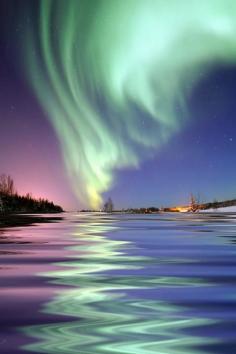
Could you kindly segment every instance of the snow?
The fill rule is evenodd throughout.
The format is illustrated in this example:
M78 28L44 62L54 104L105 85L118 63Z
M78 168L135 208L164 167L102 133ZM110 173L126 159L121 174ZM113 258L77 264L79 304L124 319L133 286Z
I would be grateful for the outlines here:
M201 210L201 212L225 212L225 213L228 212L235 212L236 214L236 205L232 206L226 207L222 207L217 209L213 209Z

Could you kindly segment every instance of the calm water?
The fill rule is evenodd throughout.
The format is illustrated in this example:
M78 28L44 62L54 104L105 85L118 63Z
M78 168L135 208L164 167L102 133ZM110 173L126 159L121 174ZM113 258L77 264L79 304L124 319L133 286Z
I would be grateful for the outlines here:
M67 214L63 222L0 230L0 352L4 354L16 353L95 354L143 354L156 353L161 354L236 353L236 215L189 215L185 214L159 215L109 215Z

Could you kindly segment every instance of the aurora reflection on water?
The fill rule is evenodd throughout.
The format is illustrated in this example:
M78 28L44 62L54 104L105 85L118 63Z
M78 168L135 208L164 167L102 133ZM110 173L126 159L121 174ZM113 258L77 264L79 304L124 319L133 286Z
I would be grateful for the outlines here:
M40 280L42 284L38 296L43 298L39 307L39 313L40 319L19 324L16 336L22 336L24 340L19 353L98 353L158 353L162 354L193 353L232 353L235 346L234 331L236 319L235 303L235 216L177 215L140 215L69 214L63 222L47 226L39 225L35 228L15 231L18 237L34 231L37 242L41 241L42 247L37 256L32 258L32 264L37 264L37 269L32 268L31 278ZM32 292L38 290L22 284L25 296L32 304ZM21 257L24 263L32 250L32 244L25 244ZM1 255L1 261L10 257ZM35 305L32 313L38 312ZM43 259L47 254L47 260Z

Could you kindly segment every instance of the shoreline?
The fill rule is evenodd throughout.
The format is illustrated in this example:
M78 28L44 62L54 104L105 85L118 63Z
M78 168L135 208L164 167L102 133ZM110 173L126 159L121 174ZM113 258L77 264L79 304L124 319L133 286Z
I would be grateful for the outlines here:
M6 228L10 227L29 226L38 223L48 223L52 222L61 221L63 220L63 217L57 216L42 216L19 214L7 214L5 215L0 215L0 230Z

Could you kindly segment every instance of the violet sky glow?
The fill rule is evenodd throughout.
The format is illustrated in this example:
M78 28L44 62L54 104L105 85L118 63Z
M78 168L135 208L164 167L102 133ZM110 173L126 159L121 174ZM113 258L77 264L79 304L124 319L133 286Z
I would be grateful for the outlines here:
M143 31L138 24L142 17L144 2L139 2L139 7L134 18L131 37L123 31L117 34L120 42L124 39L124 46L119 53L109 40L106 44L108 53L99 50L103 43L103 28L96 32L96 41L91 37L95 28L89 26L89 19L85 27L90 29L87 41L91 48L98 46L99 67L94 64L90 73L89 66L83 65L84 86L79 88L78 102L87 95L85 108L74 106L73 113L78 109L78 115L71 115L70 96L65 97L66 83L59 77L61 95L69 106L58 106L53 83L53 79L44 63L45 53L40 53L40 63L34 61L38 50L37 35L33 38L28 55L31 59L31 74L27 78L20 53L24 51L28 27L37 32L39 19L49 2L24 2L23 10L17 1L2 5L2 18L12 17L11 26L3 19L1 42L1 124L0 139L3 152L0 157L2 171L12 174L20 193L28 191L54 200L69 209L98 204L102 197L112 196L117 207L179 204L186 203L189 193L200 193L202 200L234 198L236 170L235 165L235 111L234 96L236 71L234 65L236 47L234 23L232 16L234 8L233 2L211 1L205 7L204 17L194 13L195 22L188 35L192 38L197 31L196 42L208 41L199 50L197 63L194 53L185 54L182 39L187 33L187 27L176 25L176 31L180 30L176 44L181 55L176 60L172 52L170 64L165 63L166 71L162 71L155 46L148 46L147 77L126 82L122 67L132 77L130 70L137 63L136 70L140 73L143 51L128 54L126 49L137 37L135 33L150 33L154 39L157 28L151 8L145 14L153 19L152 25ZM152 93L148 72L154 70L157 60L161 74L171 73L175 80L179 97L173 96L173 85L169 85L162 97L163 102L169 97L168 105L162 103L161 110L153 111L153 106L158 107L155 98L156 92L163 92L163 86L156 81ZM52 51L54 38L62 40L66 32L66 24L71 9L66 9L63 2L54 2L57 20L50 18L50 29L55 37L45 40ZM134 2L125 12L120 5L120 13L115 12L116 2L111 1L107 9L104 2L92 2L95 8L103 4L99 10L100 20L108 13L115 13L115 21L107 24L110 29L121 21L128 23L128 14L134 11ZM63 119L76 125L76 135L70 136L59 129ZM81 80L73 65L64 68L73 79L70 83L76 86ZM88 131L88 112L98 127L95 135ZM77 55L78 62L89 63L95 58L86 52L87 57ZM175 48L163 36L168 30L163 25L161 38L169 50ZM42 86L32 76L32 67L40 72ZM183 5L182 19L184 24L185 13L192 11L191 6ZM53 109L42 96L45 92L49 93L49 101L54 103ZM83 10L93 18L95 11L84 6ZM108 67L110 82L102 73L103 67ZM92 141L96 142L96 154L91 153ZM155 8L163 2L145 2ZM168 7L167 17L173 17L173 11ZM99 69L99 74L94 85L94 72ZM130 67L121 63L125 56ZM72 192L72 188L80 198L78 202ZM62 107L60 117L54 111ZM64 169L62 156L67 165L67 173ZM192 69L183 74L186 65ZM187 108L186 112L182 103L184 97ZM47 120L48 115L57 135ZM218 27L209 27L211 23L218 23ZM70 1L72 8L79 2ZM72 34L81 27L71 28ZM70 112L66 119L62 114ZM190 89L183 88L187 82ZM117 119L111 118L115 111ZM52 80L47 92L47 83ZM65 177L68 172L72 179ZM129 95L124 100L124 92ZM49 59L56 55L55 50ZM166 62L164 54L161 59ZM104 97L109 97L108 103Z

